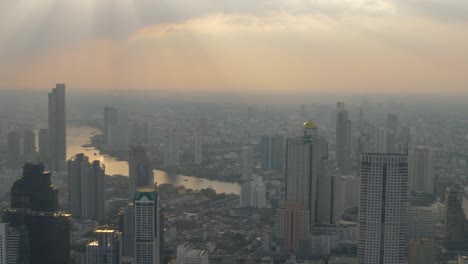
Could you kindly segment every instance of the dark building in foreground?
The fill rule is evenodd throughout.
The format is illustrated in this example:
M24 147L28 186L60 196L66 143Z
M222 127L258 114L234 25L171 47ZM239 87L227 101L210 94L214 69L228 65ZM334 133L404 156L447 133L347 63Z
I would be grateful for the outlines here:
M41 163L28 163L24 166L23 177L15 182L11 190L11 207L3 211L3 222L8 222L13 226L19 226L26 225L28 233L31 264L40 264L44 263L53 264L65 264L69 263L70 255L70 215L62 213L58 211L58 189L51 184L51 172L44 172L44 165Z

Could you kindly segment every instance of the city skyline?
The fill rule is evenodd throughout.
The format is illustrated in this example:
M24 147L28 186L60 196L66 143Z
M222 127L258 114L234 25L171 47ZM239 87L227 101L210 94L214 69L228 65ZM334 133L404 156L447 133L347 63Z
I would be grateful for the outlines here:
M463 33L468 23L465 11L468 5L464 0L434 1L387 1L324 1L259 0L254 3L246 1L217 1L205 0L195 3L184 1L146 1L130 2L122 0L98 2L91 0L76 2L66 1L60 2L50 1L32 1L27 5L13 1L1 1L0 6L0 59L0 89L39 89L59 80L82 90L138 89L160 91L289 91L298 92L311 91L346 92L455 93L466 92L468 62L465 48L468 44L468 37Z

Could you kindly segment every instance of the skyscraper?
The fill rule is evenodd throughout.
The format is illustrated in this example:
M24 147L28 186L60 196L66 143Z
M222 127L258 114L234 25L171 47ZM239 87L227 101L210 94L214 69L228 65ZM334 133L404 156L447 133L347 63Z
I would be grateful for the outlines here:
M134 201L135 211L135 264L159 264L160 262L159 241L160 237L159 230L159 200L158 193L152 189L149 188L145 189L138 189L135 195Z
M121 233L115 230L109 229L106 227L98 227L94 232L94 240L88 244L86 248L87 258L87 264L120 264L122 259L121 244Z
M35 133L30 130L26 130L28 131L23 131L22 137L23 149L23 154L24 160L29 161L35 161L36 157L36 146Z
M102 220L104 217L104 191L105 169L104 165L97 160L91 163L89 162L89 158L83 154L77 154L68 161L69 177L69 189L70 211L73 217L78 218L87 218L97 220Z
M127 147L129 144L129 128L128 113L123 111L119 111L115 108L106 106L104 109L104 141L106 146L114 148L115 147Z
M410 169L411 167L410 176L410 190L416 192L433 193L434 164L433 155L432 151L429 147L418 146L413 149L412 156L410 160Z
M178 134L176 129L169 129L171 130L167 130L164 141L164 165L167 166L178 166L179 164L179 139Z
M360 264L405 264L406 248L406 227L408 195L408 167L407 156L402 154L363 154L361 168L361 184L360 195L359 224L358 259Z
M0 264L30 264L29 238L26 226L22 225L14 227L11 227L9 223L0 223Z
M449 251L466 251L468 240L465 232L466 226L465 216L462 207L461 196L463 195L459 189L453 187L446 189L445 200L445 214L444 221L446 229L445 240L445 248Z
M245 146L241 148L240 162L241 176L241 180L244 181L249 181L253 179L253 151L252 147L248 146Z
M39 146L39 161L44 162L44 163L48 161L49 157L49 134L48 129L40 129L38 136Z
M336 158L340 169L343 175L349 175L351 168L351 164L350 160L351 156L351 122L348 117L348 111L345 110L343 102L338 102L337 105L336 131Z
M240 207L245 207L262 208L266 206L266 189L262 177L256 177L255 180L250 181L246 182L242 185L240 197Z
M387 135L386 137L387 141L387 145L386 149L388 153L398 153L399 151L399 147L398 140L399 132L398 115L394 114L389 114L387 117L387 123L386 127Z
M280 135L264 135L261 139L260 145L261 151L261 165L263 170L275 170L279 172L283 172L284 165L285 145L285 137Z
M51 185L51 172L44 172L44 165L41 163L29 163L24 166L23 173L23 177L15 182L11 190L11 208L8 208L3 211L3 222L9 222L13 227L25 225L28 233L31 264L40 264L44 263L53 264L65 264L69 263L70 255L70 215L64 214L58 211L58 189Z
M121 231L123 234L123 256L132 257L132 259L135 255L135 207L133 203L129 203L124 209L122 213L123 221L121 229Z
M201 164L203 161L203 148L202 150L203 142L203 137L201 128L196 128L194 132L194 163L197 164Z
M154 176L152 167L147 155L146 149L142 146L136 146L130 148L129 167L129 196L131 200L134 196L135 192L138 188L145 187L154 187Z
M66 152L66 113L65 90L65 84L57 84L55 88L48 94L49 107L48 120L49 142L49 155L50 159L48 165L51 170L60 171L65 170Z

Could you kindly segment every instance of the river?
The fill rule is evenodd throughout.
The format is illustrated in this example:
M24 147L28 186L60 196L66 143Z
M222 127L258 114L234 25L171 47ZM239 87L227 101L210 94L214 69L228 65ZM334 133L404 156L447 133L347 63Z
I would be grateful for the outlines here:
M83 145L90 143L90 138L95 134L102 133L97 129L86 126L74 126L70 127L67 127L67 159L79 153L83 153L92 160L98 160L105 164L106 170L106 174L111 175L118 174L128 176L128 162L116 160L115 158L106 155L102 155L94 148L84 148ZM214 180L205 179L191 176L177 175L170 175L163 171L158 170L154 170L154 179L157 184L162 184L167 183L176 186L184 186L191 189L197 190L211 187L218 193L229 193L240 194L240 185L236 183L232 183Z

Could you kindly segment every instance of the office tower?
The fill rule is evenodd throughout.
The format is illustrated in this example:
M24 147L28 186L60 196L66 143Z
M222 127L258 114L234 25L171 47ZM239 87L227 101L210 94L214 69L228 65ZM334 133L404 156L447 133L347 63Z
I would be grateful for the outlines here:
M279 172L283 172L284 165L285 145L285 137L280 135L264 135L261 139L260 145L261 151L261 165L263 170L275 170Z
M49 155L49 134L48 129L40 129L38 136L39 146L39 160L44 163L48 161Z
M166 133L164 141L164 165L167 166L178 166L179 164L179 139L178 134L176 129L171 129L166 132Z
M435 241L431 239L417 239L408 241L407 256L407 264L431 264L435 263L437 246Z
M383 127L378 127L375 136L375 152L378 153L387 153L387 129Z
M0 264L27 264L31 263L30 258L28 235L27 228L23 225L15 227L11 227L9 223L0 223Z
M408 196L408 167L407 156L402 154L363 154L361 168L361 178L359 220L358 259L360 264L405 264L406 246L406 223Z
M413 149L412 153L412 157L410 160L410 169L411 167L410 176L410 190L413 192L418 192L433 193L434 164L433 155L432 151L429 147L418 146Z
M51 172L44 172L44 165L41 163L28 163L24 166L23 173L23 177L15 182L11 190L11 208L8 208L3 211L3 222L9 222L14 227L25 225L28 233L31 264L47 263L50 264L65 264L69 263L70 255L70 215L62 213L58 211L58 189L51 184Z
M446 229L445 244L445 248L449 251L466 251L466 246L468 242L468 239L466 239L465 230L466 227L465 216L462 208L461 197L463 194L457 189L452 187L446 189L445 200L445 214L444 221Z
M386 148L388 153L397 153L401 150L399 150L398 138L399 134L398 115L394 114L389 114L387 117L387 127L386 125L387 133L387 146Z
M341 220L343 214L348 210L355 209L359 207L359 198L360 182L360 178L356 176L352 176L348 175L342 176L336 172L333 178L333 186L334 188L332 193L333 197L333 216L332 223L336 223L336 222Z
M315 222L316 224L327 225L334 224L336 219L335 219L333 207L334 205L334 183L337 177L337 170L335 170L335 162L330 162L325 157L321 162L320 167L320 171L317 178L317 192L316 203Z
M77 154L68 161L69 179L69 196L70 212L74 218L87 218L97 220L101 220L105 218L104 209L104 191L105 169L104 165L97 160L90 163L89 158L83 154Z
M249 181L253 179L253 148L248 146L245 146L241 148L240 162L241 176L241 180L244 181Z
M159 240L159 235L160 237L159 230L159 202L158 193L153 189L147 188L149 189L138 189L135 194L134 202L135 212L135 264L160 264Z
M19 163L21 159L21 134L18 132L9 132L7 136L7 137L8 159L9 163L14 164Z
M49 142L49 154L50 158L48 166L51 170L60 171L65 170L66 152L66 113L65 90L65 84L57 84L55 88L48 94L49 107L48 120Z
M128 113L123 111L119 111L115 108L106 106L104 109L104 141L107 146L112 148L121 147L125 147L129 145L129 128Z
M129 162L129 196L131 200L134 196L135 192L138 188L145 187L154 187L154 175L152 167L147 155L146 149L142 146L137 146L135 147L131 147L130 151Z
M302 204L286 204L276 210L276 223L275 230L277 242L279 243L284 251L292 251L294 252L307 250L309 244L310 212L304 208Z
M343 102L338 102L337 105L336 131L336 153L335 155L340 169L342 174L346 175L350 173L351 167L350 156L351 158L351 122L348 118L348 111L345 110Z
M240 207L244 207L263 208L266 206L266 189L262 179L262 177L256 177L255 180L250 181L246 182L242 185L240 197Z
M201 250L191 249L189 245L187 244L183 244L185 245L179 245L177 248L177 263L184 264L209 264L209 254L208 250Z
M35 133L32 131L24 131L22 136L23 140L23 155L24 159L28 161L32 161L36 159L36 146Z
M135 208L133 203L130 203L124 208L123 213L123 221L121 230L123 234L123 256L134 257L135 247Z
M309 210L311 215L310 220L315 221L316 217L317 189L321 187L316 186L319 178L324 171L324 163L328 158L328 143L326 139L317 134L317 124L311 121L304 122L304 132L303 136L288 139L286 143L286 161L285 165L286 177L286 203L291 204L299 204L303 205L305 210Z
M202 132L201 128L197 128L195 129L194 138L194 158L195 164L201 164L203 161L203 152L202 148L203 144L203 139Z
M407 239L426 238L431 238L435 237L436 233L436 225L438 222L438 210L433 206L425 207L413 206L409 206L407 216Z
M107 227L98 227L94 232L94 240L87 245L86 250L87 260L87 264L120 264L122 259L121 250L121 233L115 230L107 229Z

